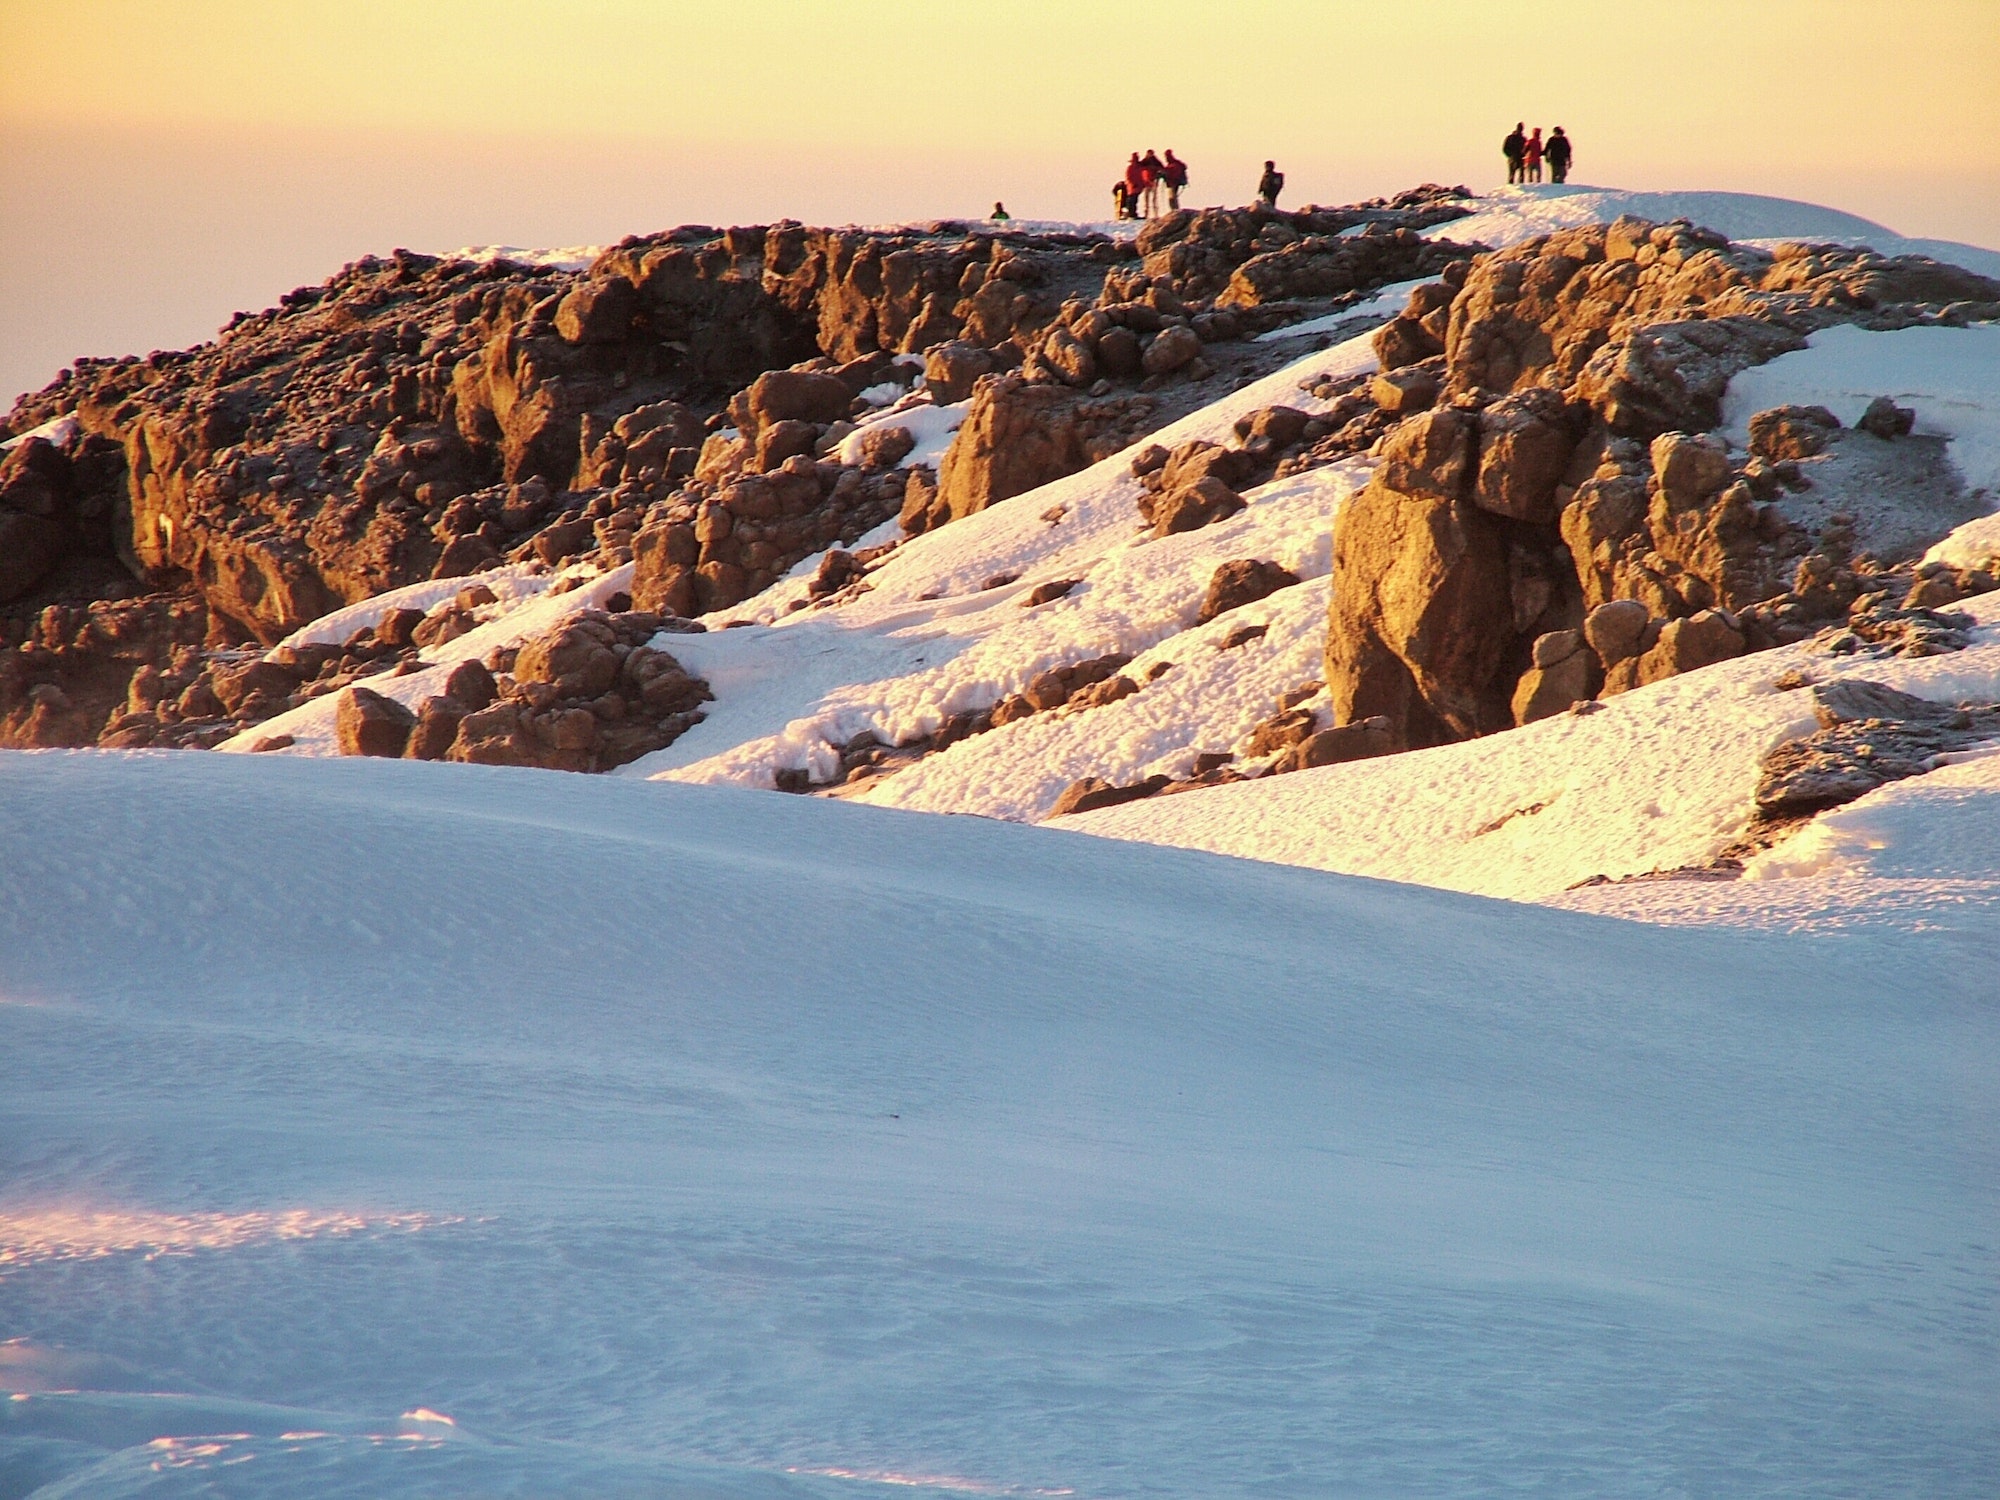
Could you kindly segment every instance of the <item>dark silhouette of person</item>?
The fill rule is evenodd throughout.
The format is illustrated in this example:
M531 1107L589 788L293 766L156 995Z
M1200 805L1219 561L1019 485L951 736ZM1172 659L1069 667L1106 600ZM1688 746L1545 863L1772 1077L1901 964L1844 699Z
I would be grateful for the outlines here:
M1572 144L1561 126L1556 126L1543 149L1550 171L1550 178L1553 183L1561 184L1566 182L1573 154Z
M1524 122L1518 122L1515 128L1503 141L1503 151L1508 167L1507 183L1514 184L1524 180L1524 161L1527 143Z
M1165 174L1164 162L1150 147L1140 162L1145 174L1143 194L1143 211L1146 219L1158 215L1160 190Z
M1011 221L1011 216L1007 211L1002 201L996 201L989 217L991 221L1003 223Z
M1170 147L1165 153L1163 167L1165 184L1168 191L1168 209L1176 212L1180 207L1180 196L1188 181L1188 168L1185 162L1177 158Z
M1257 205L1267 210L1275 210L1278 198L1283 189L1285 181L1284 174L1276 169L1273 161L1267 160L1257 188Z
M1115 219L1124 220L1130 217L1126 185L1122 176L1114 181L1112 190Z
M1138 152L1134 151L1131 155L1124 173L1124 182L1127 211L1125 217L1138 218L1147 180L1145 167Z
M1545 150L1540 127L1535 127L1526 143L1525 152L1525 181L1539 183L1542 179L1542 164Z

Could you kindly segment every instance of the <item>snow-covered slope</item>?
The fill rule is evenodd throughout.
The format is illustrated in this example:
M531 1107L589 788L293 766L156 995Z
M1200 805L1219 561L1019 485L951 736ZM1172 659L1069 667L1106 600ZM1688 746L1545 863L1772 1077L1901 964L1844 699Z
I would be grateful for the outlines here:
M2000 594L1989 594L1963 607L1983 624L1967 650L1909 661L1825 656L1801 646L1754 654L1614 697L1586 716L1561 715L1485 739L1136 803L1065 819L1070 829L1525 900L1548 899L1593 876L1621 877L1708 863L1742 830L1752 814L1759 759L1773 745L1816 728L1810 694L1775 687L1783 673L1804 669L1816 682L1859 677L1942 702L2000 701ZM2000 862L1990 852L1937 873L1984 881L1986 903L2000 903ZM2000 840L2000 784L1958 814Z
M1610 221L1627 214L1658 223L1684 218L1738 240L1768 245L1792 240L1868 247L1886 255L1924 255L1991 276L2000 276L2000 250L1943 240L1908 238L1865 218L1816 204L1761 195L1716 191L1632 191L1575 184L1496 187L1467 201L1474 214L1427 231L1430 236L1503 248L1563 228Z
M977 1494L1985 1494L2000 1461L1995 1262L1996 1023L1988 970L1919 932L1814 939L1650 927L971 819L929 818L723 789L410 763L59 752L0 757L0 1381L0 1485L50 1496L538 1494L829 1495L894 1483Z

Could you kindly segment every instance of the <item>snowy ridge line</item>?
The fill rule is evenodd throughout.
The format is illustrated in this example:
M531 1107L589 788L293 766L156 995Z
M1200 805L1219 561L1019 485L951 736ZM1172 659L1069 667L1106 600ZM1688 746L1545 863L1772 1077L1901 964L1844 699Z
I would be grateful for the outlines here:
M1469 217L1420 231L1428 237L1479 242L1498 250L1560 229L1610 222L1626 214L1660 224L1683 218L1735 240L1768 249L1784 243L1822 243L1871 248L1886 256L1919 255L1952 263L1987 276L2000 276L2000 250L1939 239L1908 238L1874 221L1816 204L1762 195L1708 190L1644 191L1605 188L1573 183L1495 187L1469 201L1476 211Z

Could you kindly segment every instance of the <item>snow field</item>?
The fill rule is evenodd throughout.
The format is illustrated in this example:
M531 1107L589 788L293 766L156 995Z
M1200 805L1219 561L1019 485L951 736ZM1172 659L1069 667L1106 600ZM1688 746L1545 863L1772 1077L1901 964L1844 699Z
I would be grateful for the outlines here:
M967 1494L1280 1495L1495 1492L1982 1495L2000 1458L1993 1247L1996 1023L1985 974L1907 930L1832 941L1652 927L1031 828L701 787L402 762L50 751L0 760L0 1237L50 1209L167 1224L303 1214L359 1230L144 1248L143 1236L0 1268L1 1373L27 1397L0 1404L0 1471L52 1495L856 1494L867 1477Z
M1770 747L1816 729L1810 693L1779 691L1773 683L1790 668L1819 681L1860 677L1939 701L2000 701L2000 593L1961 606L1982 623L1970 649L1914 660L1824 656L1804 645L1761 652L1619 695L1585 716L1565 714L1482 739L1076 815L1056 826L1079 832L1194 848L1525 901L1550 900L1591 876L1620 877L1707 863L1744 830L1751 817L1759 760ZM2000 803L1979 812L1983 827L2000 832ZM1968 868L1991 874L1991 858Z

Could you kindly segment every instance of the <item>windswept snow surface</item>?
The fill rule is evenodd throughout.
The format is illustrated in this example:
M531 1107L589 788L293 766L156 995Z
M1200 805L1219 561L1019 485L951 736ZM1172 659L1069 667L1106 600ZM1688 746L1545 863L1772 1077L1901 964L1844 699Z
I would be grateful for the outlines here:
M0 757L0 1382L0 1492L49 1496L534 1494L837 1495L892 1485L1003 1495L1988 1495L2000 1462L1998 1014L1989 963L1907 930L1821 938L1653 927L972 819L926 818L734 790L399 762L52 751Z
M1717 191L1633 191L1574 184L1496 187L1467 201L1476 212L1425 231L1426 236L1502 248L1568 227L1609 222L1627 214L1658 223L1684 218L1737 240L1770 246L1789 241L1867 246L1885 255L1923 255L1991 276L2000 276L2000 250L1943 240L1907 238L1871 220L1820 205L1760 195Z

